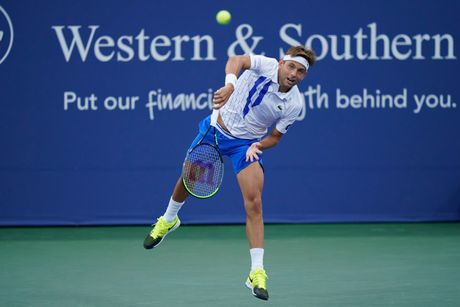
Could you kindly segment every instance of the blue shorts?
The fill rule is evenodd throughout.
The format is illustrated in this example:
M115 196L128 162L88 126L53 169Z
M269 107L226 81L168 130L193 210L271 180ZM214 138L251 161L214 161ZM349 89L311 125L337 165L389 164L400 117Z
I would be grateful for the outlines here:
M246 152L252 143L261 141L257 139L252 140L235 138L220 127L216 128L216 135L219 149L222 156L228 156L232 163L234 172L237 174L252 163L259 162L263 170L263 165L262 156L259 154L259 160L250 161L246 161ZM193 148L201 139L208 129L210 125L210 115L199 122L199 133L192 143L189 149ZM208 143L215 144L213 129L211 129L203 141Z

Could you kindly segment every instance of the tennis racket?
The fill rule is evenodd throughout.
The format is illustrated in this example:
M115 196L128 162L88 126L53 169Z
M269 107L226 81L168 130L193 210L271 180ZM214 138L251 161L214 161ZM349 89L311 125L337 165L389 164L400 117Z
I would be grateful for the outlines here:
M211 197L217 193L223 180L224 170L223 160L218 147L218 143L216 135L216 130L215 126L217 121L218 114L218 110L213 110L211 117L211 124L201 140L192 148L188 151L184 161L182 172L182 181L185 188L191 196L204 199ZM214 143L208 143L203 141L211 130L213 130L214 138Z

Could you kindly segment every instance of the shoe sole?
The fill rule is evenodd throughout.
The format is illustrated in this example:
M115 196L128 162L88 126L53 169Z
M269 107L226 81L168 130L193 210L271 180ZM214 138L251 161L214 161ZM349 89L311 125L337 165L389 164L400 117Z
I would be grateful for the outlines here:
M254 292L252 284L247 280L245 283L246 287L250 289L253 295L256 296Z
M169 234L175 230L179 227L181 223L179 219L178 222L173 226L174 227L170 229L156 245L152 246L151 250L152 249L158 247L166 237Z
M250 280L246 280L245 284L247 288L249 288L251 291L254 297L255 297L262 300L268 300L268 297L267 299L263 298L257 296L254 291L254 287L252 285L249 281Z

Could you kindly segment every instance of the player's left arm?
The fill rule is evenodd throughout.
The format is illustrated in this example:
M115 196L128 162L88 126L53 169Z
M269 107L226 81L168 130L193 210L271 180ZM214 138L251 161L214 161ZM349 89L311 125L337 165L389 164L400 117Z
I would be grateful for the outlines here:
M252 144L248 149L246 153L246 161L250 161L259 160L259 156L263 150L276 146L278 144L282 137L296 120L302 109L302 104L297 103L294 107L290 108L277 123L274 129L264 138L260 142L256 142Z
M249 161L253 162L255 160L259 160L259 155L262 154L263 150L276 146L282 138L283 134L275 128L274 128L269 135L268 135L259 142L256 142L252 144L251 145L248 149L246 153L246 161Z

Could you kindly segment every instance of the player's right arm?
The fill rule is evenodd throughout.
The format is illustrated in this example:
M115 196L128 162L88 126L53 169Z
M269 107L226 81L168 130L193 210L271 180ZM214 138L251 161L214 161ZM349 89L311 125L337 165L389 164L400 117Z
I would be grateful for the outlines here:
M249 55L245 55L241 56L231 56L228 60L225 69L226 76L233 75L237 78L242 70L251 68L251 59ZM219 109L227 102L234 90L234 85L231 83L227 83L225 86L217 90L214 94L213 101L215 109Z
M239 75L242 70L251 68L251 60L249 55L244 55L240 56L230 56L228 60L225 69L226 74L233 74L237 76Z

